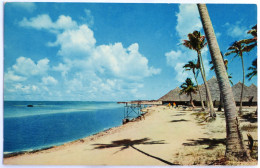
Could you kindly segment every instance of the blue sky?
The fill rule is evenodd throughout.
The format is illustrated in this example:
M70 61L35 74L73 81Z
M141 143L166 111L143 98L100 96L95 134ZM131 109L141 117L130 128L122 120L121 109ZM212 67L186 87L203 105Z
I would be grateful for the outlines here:
M4 7L4 100L63 100L102 101L123 101L141 99L158 99L169 91L181 85L187 77L193 77L191 72L183 71L182 66L189 61L197 58L195 51L191 51L180 45L181 41L187 38L187 34L197 30L203 32L196 4L142 4L88 3L48 3L44 2L38 3L26 3L6 3ZM221 51L225 53L233 41L251 37L246 32L257 23L257 5L209 4L208 9ZM231 62L233 55L226 57L229 61L229 72L233 77L233 84L242 81L241 59L236 58ZM208 80L216 75L209 68L210 55L207 47L202 52ZM244 55L246 74L248 68L257 56L256 48L249 53ZM246 78L246 85L257 84L257 79L253 78L250 82ZM201 76L198 83L202 83Z

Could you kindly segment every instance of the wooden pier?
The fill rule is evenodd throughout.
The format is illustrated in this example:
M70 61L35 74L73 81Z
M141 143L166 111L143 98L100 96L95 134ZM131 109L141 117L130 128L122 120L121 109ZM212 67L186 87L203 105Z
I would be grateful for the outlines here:
M129 102L117 102L120 104L124 104L124 115L123 124L124 124L134 119L138 118L142 119L142 116L144 119L144 114L147 112L143 112L142 109L148 106L153 105L160 105L161 103L150 101L131 101Z

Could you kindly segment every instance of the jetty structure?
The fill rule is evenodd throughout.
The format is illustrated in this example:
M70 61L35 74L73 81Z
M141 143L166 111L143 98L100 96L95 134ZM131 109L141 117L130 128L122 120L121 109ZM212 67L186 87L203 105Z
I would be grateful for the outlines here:
M181 89L178 87L170 91L166 94L157 100L163 103L162 104L176 103L176 105L189 105L190 98L187 95L183 94L181 95L179 94ZM257 106L257 88L258 87L253 84L249 86L244 85L244 88L242 103L243 106ZM207 81L210 91L212 99L214 106L215 107L219 106L220 102L220 92L218 84L216 77L213 76L210 80ZM237 107L240 103L240 99L242 86L243 84L239 81L238 83L232 86L232 90ZM196 94L192 93L193 99L193 101L196 106L200 106L201 104L200 98L198 93ZM201 95L204 102L205 104L206 100L206 92L204 84L200 85L199 86L201 91Z
M133 100L135 101L123 102L116 102L119 104L124 104L124 118L122 122L124 124L136 118L138 118L142 119L142 118L146 112L145 113L142 109L148 106L155 105L161 105L162 103L161 101L155 100Z

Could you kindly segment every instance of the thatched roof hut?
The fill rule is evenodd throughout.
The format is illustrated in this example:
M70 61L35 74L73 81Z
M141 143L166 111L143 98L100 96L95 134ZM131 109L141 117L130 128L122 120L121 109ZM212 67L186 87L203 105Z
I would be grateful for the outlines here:
M168 102L173 101L189 101L190 99L186 94L182 94L182 95L179 94L181 89L178 87L176 87L176 88L172 90L158 100L163 101L170 101Z
M184 95L179 95L179 93L181 89L178 87L176 87L176 88L172 90L165 95L160 98L159 100L163 102L186 102L190 100L190 99L187 95L183 94ZM249 101L253 102L257 102L257 87L253 84L249 86L244 85L244 87L243 102L249 102ZM218 84L216 77L212 77L211 79L207 81L209 88L211 93L212 101L219 101L220 99L220 92ZM232 89L234 96L235 101L239 103L240 99L242 84L243 83L239 82L233 86ZM201 91L203 101L206 101L206 92L204 84L203 84L199 86ZM199 102L200 102L200 98L198 92L197 94L193 94L193 100Z
M253 84L248 87L244 85L243 99L241 100L244 102L248 102L251 98L252 100L252 102L257 102L257 87ZM237 83L237 84L232 87L232 89L235 101L238 102L240 101L241 91L242 87L242 83L240 82Z

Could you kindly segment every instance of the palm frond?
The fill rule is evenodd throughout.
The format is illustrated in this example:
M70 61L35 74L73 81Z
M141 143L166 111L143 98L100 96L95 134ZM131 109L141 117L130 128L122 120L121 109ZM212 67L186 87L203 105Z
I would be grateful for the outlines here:
M231 54L235 54L233 53L237 54L238 53L234 50L232 51L230 51L224 54L224 56L227 56Z
M258 44L251 44L253 45L248 45L244 47L242 51L249 52Z
M251 66L247 69L252 71L245 76L247 77L249 81L255 76L257 75L257 57L254 61L253 59L252 66Z
M255 76L258 74L256 73L258 72L254 71L249 73L245 76L247 77L249 81Z
M180 95L184 93L188 95L188 94L192 93L196 93L196 89L197 90L194 84L190 78L187 78L184 83L179 87L183 88L181 89L179 95L180 93Z

